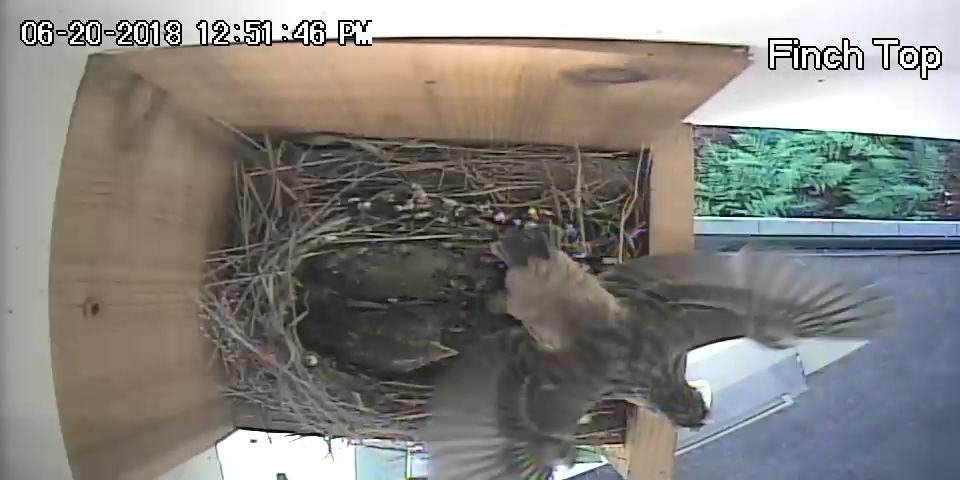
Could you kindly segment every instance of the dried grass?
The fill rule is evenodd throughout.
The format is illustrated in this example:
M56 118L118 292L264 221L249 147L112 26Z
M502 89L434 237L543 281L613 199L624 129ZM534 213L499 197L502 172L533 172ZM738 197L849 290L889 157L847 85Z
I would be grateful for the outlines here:
M227 376L226 396L258 407L270 415L297 425L297 433L313 433L337 438L414 440L414 429L427 416L423 408L432 388L428 382L404 382L373 373L344 368L337 360L304 349L297 335L297 324L308 317L303 296L309 295L297 278L298 268L305 259L330 255L349 247L368 244L426 242L483 250L501 231L531 222L552 222L566 227L565 250L589 263L608 264L645 253L646 177L650 166L648 153L591 151L557 146L470 147L411 141L374 140L324 134L293 138L275 145L268 139L243 138L252 147L236 167L235 221L228 246L210 253L207 260L208 276L201 303L206 320L205 333L212 339Z

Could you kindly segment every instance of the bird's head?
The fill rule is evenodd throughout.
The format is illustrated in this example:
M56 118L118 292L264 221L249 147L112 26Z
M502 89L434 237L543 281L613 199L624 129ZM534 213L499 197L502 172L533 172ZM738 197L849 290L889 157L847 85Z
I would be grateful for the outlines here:
M693 384L670 390L669 398L661 398L656 402L665 409L661 412L676 426L693 430L697 430L710 423L712 396L708 386L702 382L693 382Z
M698 410L693 418L698 419L693 421L700 424L695 427L687 427L695 430L711 423L711 411L713 400L713 394L712 390L707 382L703 380L696 380L689 383L688 395L696 398L691 398L690 403L700 405L693 410Z
M677 426L694 430L698 430L709 423L708 418L710 414L710 409L701 395L695 388L685 389L679 402L683 407L679 408L672 412L668 412L668 415Z

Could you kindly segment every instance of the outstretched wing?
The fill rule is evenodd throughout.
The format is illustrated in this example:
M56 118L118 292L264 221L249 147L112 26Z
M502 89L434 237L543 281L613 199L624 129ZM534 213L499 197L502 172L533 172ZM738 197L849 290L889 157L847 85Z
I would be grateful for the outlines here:
M869 338L885 330L892 324L896 308L893 295L872 281L801 262L785 252L744 249L733 255L716 252L697 252L685 255L653 256L633 259L610 269L599 276L604 287L631 307L634 321L655 322L681 351L729 339L747 337L772 348L784 348L801 338Z
M438 480L548 479L556 465L571 462L574 451L573 437L578 421L603 394L608 371L626 346L619 328L611 328L611 322L619 322L625 312L613 295L606 291L595 277L589 274L559 249L555 230L548 227L522 230L505 236L490 249L507 264L505 304L507 312L522 322L531 336L522 330L504 332L485 339L473 350L460 354L437 385L430 407L432 419L421 435L429 455L430 478Z
M474 348L461 353L438 382L429 406L431 418L420 435L429 456L428 464L429 478L439 480L545 480L552 477L553 468L574 451L571 435L579 419L600 395L592 383L579 384L564 375L565 363L576 360L543 352L522 328L499 333L481 340Z

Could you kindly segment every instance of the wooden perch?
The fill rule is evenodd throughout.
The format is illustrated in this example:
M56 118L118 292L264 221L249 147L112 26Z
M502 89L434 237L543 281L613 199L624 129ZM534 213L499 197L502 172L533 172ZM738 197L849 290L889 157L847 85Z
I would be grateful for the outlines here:
M684 124L678 124L663 135L653 146L654 161L651 179L650 254L664 254L692 251L694 247L693 219L694 211L694 149L691 126ZM626 480L669 480L674 478L675 453L677 441L677 432L667 421L637 407L629 417L624 448L614 447L607 452L612 464Z

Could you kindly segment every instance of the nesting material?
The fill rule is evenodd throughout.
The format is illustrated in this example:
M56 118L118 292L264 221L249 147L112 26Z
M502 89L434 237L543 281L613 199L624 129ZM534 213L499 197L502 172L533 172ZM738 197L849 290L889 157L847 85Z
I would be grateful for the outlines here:
M236 168L236 203L228 245L208 255L208 281L202 297L205 327L226 370L226 394L238 402L260 409L272 424L279 421L292 432L356 439L416 440L415 429L423 421L433 379L459 350L480 335L519 324L500 310L496 295L502 288L504 267L489 253L489 244L507 231L550 222L564 228L563 249L595 271L646 252L648 152L609 152L557 146L456 146L421 141L365 139L324 134L290 138L277 144L269 139L244 137L250 147ZM622 440L623 410L602 403L581 427L586 443Z

